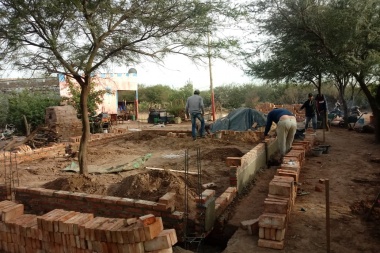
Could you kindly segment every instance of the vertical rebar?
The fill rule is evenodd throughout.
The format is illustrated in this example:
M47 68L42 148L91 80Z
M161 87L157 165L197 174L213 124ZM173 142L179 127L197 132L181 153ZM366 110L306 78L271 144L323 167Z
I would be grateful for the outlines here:
M15 152L15 168L16 174L17 186L20 186L19 181L19 173L17 163L17 155Z

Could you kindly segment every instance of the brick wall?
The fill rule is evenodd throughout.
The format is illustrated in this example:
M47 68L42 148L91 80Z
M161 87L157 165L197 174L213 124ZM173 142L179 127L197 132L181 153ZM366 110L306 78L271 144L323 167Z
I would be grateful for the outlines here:
M169 196L165 195L157 202L135 199L98 195L64 191L60 191L40 188L14 187L15 196L15 201L24 204L26 210L30 213L36 214L45 213L55 209L62 209L79 212L85 212L92 213L96 216L112 217L119 218L129 218L138 217L145 214L152 214L158 217L161 217L166 228L175 228L180 235L183 229L183 213L178 211L174 210L174 195ZM0 200L6 200L6 195L5 186L0 184Z

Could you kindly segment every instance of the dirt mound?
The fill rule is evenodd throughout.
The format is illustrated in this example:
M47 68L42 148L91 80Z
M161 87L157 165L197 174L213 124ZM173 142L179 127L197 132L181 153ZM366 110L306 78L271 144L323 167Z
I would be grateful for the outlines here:
M145 131L143 132L134 132L130 134L127 135L125 139L127 140L125 141L133 141L137 143L141 142L142 141L148 141L152 140L161 136L159 133L154 133Z
M158 171L152 170L144 173L140 173L129 177L120 182L118 187L114 189L113 196L124 197L154 201L156 201L168 192L176 192L176 209L182 211L184 210L185 184L185 180L181 177L169 171ZM195 205L193 202L196 195L195 191L196 181L195 177L188 180L189 192L189 205Z
M365 200L367 201L362 200L361 201L357 201L350 205L350 210L351 208L352 213L363 216L363 217L367 215L370 210L373 203L373 201ZM372 211L370 216L371 220L376 220L380 225L380 209L379 207L375 207Z
M209 160L214 161L218 160L221 161L225 161L226 157L241 157L245 154L237 148L217 148L205 153L203 153L201 158L205 160Z
M64 177L58 178L53 181L47 183L42 186L47 189L58 190L78 192L82 192L90 194L98 194L103 195L107 193L107 190L105 186L99 183L96 177L92 177L92 178L81 175L73 175L69 177Z

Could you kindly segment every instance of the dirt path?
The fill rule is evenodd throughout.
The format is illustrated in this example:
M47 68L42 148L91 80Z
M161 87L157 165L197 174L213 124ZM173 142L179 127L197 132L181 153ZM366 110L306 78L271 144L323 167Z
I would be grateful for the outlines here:
M325 198L324 185L318 182L320 178L328 178L330 182L331 251L336 253L379 252L380 246L380 208L376 208L369 222L364 221L363 215L380 190L380 163L369 162L371 157L380 157L380 146L373 143L374 135L358 133L339 128L332 128L331 132L326 132L326 143L331 145L330 152L319 157L307 157L306 163L301 172L300 180L302 189L311 194L297 197L295 206L291 214L285 240L285 249L280 251L257 247L258 236L249 236L245 230L238 229L229 242L227 247L223 253L254 252L290 252L298 253L311 252L315 253L326 252L325 207ZM230 222L231 225L239 226L240 221L257 218L263 212L263 203L268 191L268 184L275 173L275 168L270 168L257 175L255 184L247 195L241 198L237 204ZM322 141L322 132L318 129L317 140ZM316 185L324 190L320 192L315 190ZM301 211L302 207L307 211Z

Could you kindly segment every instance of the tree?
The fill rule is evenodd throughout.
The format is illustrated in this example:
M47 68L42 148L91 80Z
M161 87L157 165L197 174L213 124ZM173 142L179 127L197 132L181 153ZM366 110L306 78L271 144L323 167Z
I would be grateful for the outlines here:
M88 92L87 105L88 111L90 115L95 115L98 108L98 105L102 103L104 99L103 96L108 93L110 93L110 91L104 90L97 90L96 88L96 84L92 83L91 82L89 94ZM64 99L69 101L69 102L76 110L79 115L81 115L82 111L80 105L81 92L80 87L76 85L73 81L68 80L68 84L69 90L72 96L69 98L64 98Z
M231 22L240 15L239 11L226 0L205 1L193 0L173 0L169 1L155 0L63 0L59 1L43 0L30 1L26 0L0 0L0 45L4 61L8 60L21 69L26 69L51 73L61 73L73 78L77 81L81 88L80 105L82 112L83 133L80 142L78 159L81 173L86 175L88 166L87 157L88 142L90 134L90 129L88 117L88 98L91 88L91 77L95 72L113 61L130 64L149 58L160 62L166 54L173 53L185 55L195 60L205 56L204 50L198 50L206 48L205 35L210 29L217 30L222 21L226 23ZM236 44L236 40L225 39L225 43L214 43L220 47L219 52Z
M348 74L354 77L359 84L369 103L375 118L375 140L380 143L380 85L373 82L373 75L379 77L378 70L380 55L380 43L378 39L380 32L380 17L378 13L380 6L380 0L369 0L357 1L353 0L299 1L295 0L285 1L278 0L268 1L254 1L251 6L253 11L262 11L262 31L266 32L270 37L268 41L272 56L268 61L264 61L257 64L251 64L252 73L267 79L272 78L292 78L300 74L309 73L309 77L316 77L319 92L323 80L328 81L333 75L337 81ZM376 92L369 89L376 84ZM345 89L346 86L337 84L339 88ZM340 91L343 100L344 92Z

